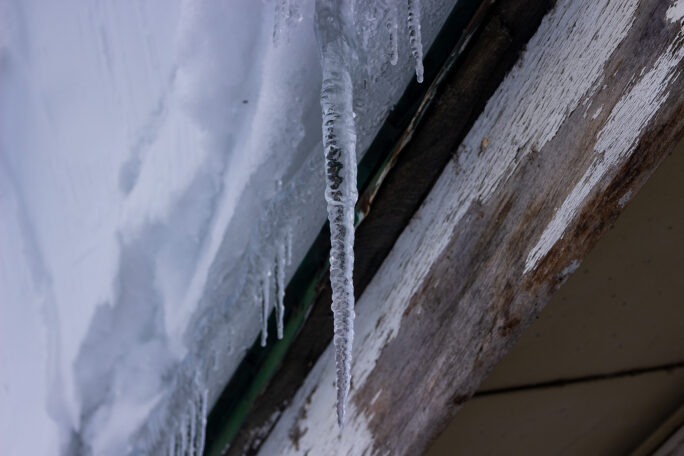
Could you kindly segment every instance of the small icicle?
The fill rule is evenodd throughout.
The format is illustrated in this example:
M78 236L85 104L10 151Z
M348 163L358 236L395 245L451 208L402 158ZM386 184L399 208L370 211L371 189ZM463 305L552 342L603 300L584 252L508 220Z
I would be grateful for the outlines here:
M286 231L286 262L289 267L292 263L292 229L289 225Z
M408 19L409 41L412 54L415 61L415 70L418 83L423 83L424 72L423 63L423 54L420 19L420 0L408 0Z
M181 455L185 456L187 453L188 444L187 437L187 425L186 418L184 417L181 422L181 427L180 431L181 437L181 444L180 449Z
M176 443L175 432L171 437L170 443L168 449L169 447L168 455L171 456L175 456L176 450Z
M268 269L264 274L261 285L262 293L261 319L262 323L261 342L261 346L264 347L266 346L268 334L268 317L269 309L270 301L269 303L270 295L269 297L270 289L270 277L271 273Z
M189 454L192 455L198 454L195 451L197 447L195 440L196 440L196 433L197 411L197 407L195 401L191 399L190 404L190 423L189 446Z
M200 420L198 444L196 455L203 455L204 453L206 431L207 417L207 403L208 399L207 394L208 390L204 389L200 397Z
M395 4L390 4L386 24L385 23L389 36L389 49L388 53L391 65L395 66L398 62L398 13Z
M345 34L354 23L349 0L317 0L315 24L320 48L323 80L321 98L321 104L323 116L322 128L325 159L326 187L325 193L331 235L330 274L332 293L332 308L334 315L334 338L337 379L337 405L338 425L343 426L346 403L350 387L354 310L353 266L354 260L354 210L358 195L357 186L356 136L354 118L352 84L349 67L353 59L352 39Z
M284 242L279 242L276 257L276 268L275 272L276 278L276 288L277 298L276 309L277 331L277 335L278 339L283 339L284 300L285 292L285 265L286 261L285 254L285 247Z

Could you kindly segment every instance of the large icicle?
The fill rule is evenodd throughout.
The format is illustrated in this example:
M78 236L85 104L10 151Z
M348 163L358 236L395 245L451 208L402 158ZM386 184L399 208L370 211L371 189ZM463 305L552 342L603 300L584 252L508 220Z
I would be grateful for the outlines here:
M409 40L411 51L415 61L415 68L417 80L420 84L423 82L424 73L423 62L423 54L420 19L420 0L408 0L408 21Z
M349 71L353 49L347 30L353 24L351 4L350 0L317 0L315 24L320 48L323 80L321 99L323 121L322 125L326 172L326 189L325 194L331 233L330 276L332 291L332 308L334 315L334 338L337 380L337 412L339 426L343 424L347 397L350 385L354 311L354 293L352 277L354 258L353 246L354 240L354 208L358 197L356 185L356 139L353 108L352 83Z

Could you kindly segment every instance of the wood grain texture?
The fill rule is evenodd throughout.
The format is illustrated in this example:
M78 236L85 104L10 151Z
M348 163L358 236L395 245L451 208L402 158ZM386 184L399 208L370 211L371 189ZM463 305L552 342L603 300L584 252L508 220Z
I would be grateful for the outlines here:
M418 454L468 397L618 214L629 196L633 194L682 135L684 124L684 30L678 3L671 0L561 0L544 20L520 60L495 93L426 198L358 302L352 390L347 425L339 432L335 419L334 365L329 348L321 357L261 448L260 454Z

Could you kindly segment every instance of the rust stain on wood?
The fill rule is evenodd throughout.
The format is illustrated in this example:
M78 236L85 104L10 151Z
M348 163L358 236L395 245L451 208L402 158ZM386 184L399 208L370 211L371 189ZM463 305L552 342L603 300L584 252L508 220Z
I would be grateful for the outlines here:
M300 440L303 435L308 431L308 427L302 427L302 422L304 422L307 417L307 410L310 405L312 400L312 397L315 393L317 388L318 387L314 386L311 392L307 396L303 404L300 408L296 419L289 431L288 435L290 439L298 452L300 449Z

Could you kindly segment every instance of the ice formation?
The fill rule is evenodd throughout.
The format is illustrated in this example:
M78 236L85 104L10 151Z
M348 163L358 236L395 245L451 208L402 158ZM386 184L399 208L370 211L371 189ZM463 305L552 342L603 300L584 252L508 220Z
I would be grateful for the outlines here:
M398 13L395 5L390 4L385 25L388 32L388 45L389 49L388 54L391 65L397 65L399 56L398 45Z
M352 278L354 258L354 210L358 195L356 177L356 134L354 121L352 85L350 73L354 50L353 43L349 36L349 29L353 27L351 1L331 0L318 0L316 4L316 30L320 48L323 79L321 94L321 105L323 116L323 142L325 158L326 182L325 196L331 235L330 268L330 278L332 289L332 308L334 315L334 337L338 399L337 407L338 421L341 427L344 420L346 400L350 385L354 311L354 291Z
M288 266L292 264L292 228L288 227L286 231L286 242L285 247L286 251L285 255L286 261L286 265Z
M180 423L170 435L166 451L161 453L165 453L171 456L202 456L204 452L207 414L207 396L206 391L198 390L193 394L193 398L189 402L188 413L180 418Z
M422 83L424 78L423 55L420 16L420 0L408 0L408 14L407 19L411 52L414 58L417 82Z
M278 234L272 258L262 259L262 275L261 280L253 300L258 303L260 310L261 333L260 342L262 348L266 346L268 339L268 320L271 308L275 306L276 328L277 339L282 339L284 330L284 317L285 311L284 302L286 282L285 280L287 267L291 265L292 257L292 229L288 226ZM276 300L273 304L271 299Z
M270 303L271 271L267 269L264 273L261 286L261 320L262 325L261 336L261 346L265 347L267 342L268 332L268 319L270 307Z
M283 336L284 303L285 289L285 267L287 262L286 253L286 247L285 242L280 242L277 247L275 271L276 283L276 294L277 296L276 307L277 338L282 340Z
M323 145L325 157L326 185L325 195L331 234L330 269L334 319L334 339L336 367L338 425L343 426L346 403L351 381L351 364L353 337L354 305L353 267L354 263L354 211L358 196L356 177L356 136L353 89L351 70L354 64L367 49L359 49L353 0L316 0L315 24L320 51L323 76L321 96ZM422 45L419 0L408 0L407 21L411 51L415 61L415 69L418 82L423 82ZM396 65L398 58L398 23L396 5L389 4L385 25L389 33L389 60L392 65ZM360 24L364 45L368 42L368 29L378 24Z

